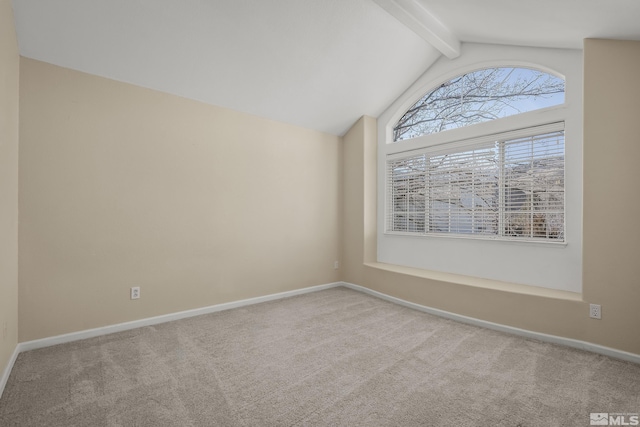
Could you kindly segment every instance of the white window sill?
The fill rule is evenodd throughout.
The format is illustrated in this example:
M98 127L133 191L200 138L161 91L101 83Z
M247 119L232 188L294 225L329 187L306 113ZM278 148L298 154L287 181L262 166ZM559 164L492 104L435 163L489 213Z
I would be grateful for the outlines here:
M540 287L506 282L456 274L421 269L377 262L365 262L364 265L370 268L400 274L454 284L505 292L570 301L583 302L582 294L573 292L544 288Z
M561 242L535 239L505 239L497 237L484 236L480 235L460 235L438 234L430 234L406 232L386 231L382 234L390 236L400 236L417 238L436 239L476 240L519 245L530 245L562 248L566 247L568 243L565 241Z

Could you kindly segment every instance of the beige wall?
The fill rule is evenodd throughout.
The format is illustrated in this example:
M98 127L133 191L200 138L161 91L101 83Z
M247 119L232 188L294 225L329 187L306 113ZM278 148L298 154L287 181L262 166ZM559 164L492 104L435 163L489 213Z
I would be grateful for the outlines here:
M639 272L640 231L629 226L639 210L634 183L640 182L637 166L640 136L640 84L634 75L640 64L640 42L589 40L585 42L584 241L584 268L583 301L553 292L539 292L447 274L437 274L382 264L375 262L376 196L376 120L365 116L341 140L336 137L290 126L22 58L20 76L20 342L28 340L339 280L355 283L420 304L515 327L572 338L640 354ZM603 304L603 320L588 319L589 302ZM129 286L142 286L142 298L136 302L128 299ZM15 187L1 188L3 200L16 200ZM15 102L9 104L7 116L16 123ZM3 47L2 73L18 65L5 66L7 49ZM13 351L16 339L10 340L1 357ZM334 271L332 262L341 256L343 268ZM15 304L8 304L9 323L15 315ZM15 260L10 248L3 262Z
M18 97L19 59L11 4L11 0L0 0L0 375L1 377L17 344L18 334L18 167Z
M377 191L376 182L376 144L377 138L376 119L364 116L343 136L343 258L344 262L342 280L351 283L367 286L363 274L363 260L368 262L375 261L376 255L376 195Z
M20 341L24 341L257 296L338 281L339 277L333 265L339 255L340 187L340 138L291 126L23 58L20 69L20 290L19 299ZM129 300L129 287L141 286L141 300Z
M514 327L585 341L633 353L640 354L640 263L637 258L640 253L640 228L632 226L640 211L637 186L640 181L640 169L636 166L640 155L640 81L636 78L640 64L640 42L586 40L585 59L584 190L584 271L582 300L565 293L407 268L377 263L372 250L375 244L371 234L370 218L375 212L375 193L370 190L375 184L376 157L371 155L377 140L373 119L365 118L356 124L344 138L344 238L345 280L394 296L431 307ZM588 303L602 304L602 321L588 318Z
M603 305L603 321L588 329L587 340L607 343L612 346L624 346L636 353L640 353L640 227L634 226L640 215L640 168L638 164L640 158L640 41L585 40L585 100L584 111L585 135L584 158L584 297L589 301L595 301Z

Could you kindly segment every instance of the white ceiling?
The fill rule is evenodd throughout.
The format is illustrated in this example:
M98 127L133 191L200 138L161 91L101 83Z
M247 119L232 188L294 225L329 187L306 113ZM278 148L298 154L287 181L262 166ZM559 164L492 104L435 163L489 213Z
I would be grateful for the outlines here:
M585 37L640 39L640 0L538 0L534 2L509 0L296 0L13 0L19 48L23 56L308 128L341 135L363 114L376 117L444 53L451 58L459 54L459 42L479 42L535 46L580 48Z
M607 38L640 40L640 0L491 0L418 0L444 23L463 42L489 43L558 48L575 48L582 49L584 38Z

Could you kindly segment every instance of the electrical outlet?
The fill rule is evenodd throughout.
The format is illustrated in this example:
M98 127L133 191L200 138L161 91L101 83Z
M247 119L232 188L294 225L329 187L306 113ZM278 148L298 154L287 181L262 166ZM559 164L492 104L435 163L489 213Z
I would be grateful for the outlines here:
M334 264L334 269L338 269L339 267L339 261L335 261Z
M601 305L597 304L590 304L590 318L599 319L601 319Z
M131 287L130 292L130 297L132 300L135 299L139 299L140 297L140 287Z

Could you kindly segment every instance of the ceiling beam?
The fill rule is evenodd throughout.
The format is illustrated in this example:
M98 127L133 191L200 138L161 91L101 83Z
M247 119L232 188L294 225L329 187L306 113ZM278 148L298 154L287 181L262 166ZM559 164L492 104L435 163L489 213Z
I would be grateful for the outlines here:
M450 59L454 59L460 55L460 48L461 44L457 37L443 24L434 16L417 0L373 0L386 11L407 27L432 45Z

